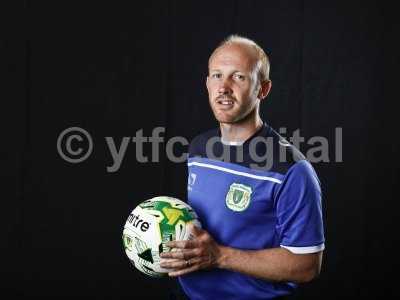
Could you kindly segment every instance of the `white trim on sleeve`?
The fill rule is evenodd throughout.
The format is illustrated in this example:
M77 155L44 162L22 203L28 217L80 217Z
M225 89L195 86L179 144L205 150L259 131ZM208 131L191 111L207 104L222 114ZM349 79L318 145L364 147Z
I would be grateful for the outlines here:
M195 166L213 169L233 174L241 176L243 176L255 179L264 180L274 182L280 184L282 183L282 181L278 179L271 177L265 176L261 176L248 173L234 170L210 164L203 163L197 162L191 162L187 164L189 165L187 166Z
M325 247L324 243L321 244L316 246L300 247L296 247L280 245L280 247L284 248L288 250L293 253L298 254L306 254L319 252L325 249Z

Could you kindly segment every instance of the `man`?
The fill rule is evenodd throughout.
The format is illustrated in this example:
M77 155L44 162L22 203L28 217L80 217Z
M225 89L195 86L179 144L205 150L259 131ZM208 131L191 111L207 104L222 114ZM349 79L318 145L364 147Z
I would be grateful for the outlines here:
M179 281L185 293L191 300L204 299L272 299L292 293L299 283L308 282L318 275L321 267L324 239L321 206L321 192L317 175L302 154L262 121L259 114L259 103L266 98L271 88L269 77L269 62L265 53L254 41L238 36L230 36L212 54L209 60L209 74L206 81L210 105L219 125L219 129L209 131L196 137L190 144L189 155L188 202L198 213L203 229L193 228L193 239L186 241L174 241L167 245L180 251L162 253L162 267L171 268L170 276L179 276Z

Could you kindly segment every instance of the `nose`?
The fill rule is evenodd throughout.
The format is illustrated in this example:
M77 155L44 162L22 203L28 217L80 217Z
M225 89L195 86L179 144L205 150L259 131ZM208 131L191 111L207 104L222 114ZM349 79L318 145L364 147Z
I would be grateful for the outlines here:
M231 95L233 91L232 90L228 79L224 79L226 80L222 80L218 88L218 94L221 95Z

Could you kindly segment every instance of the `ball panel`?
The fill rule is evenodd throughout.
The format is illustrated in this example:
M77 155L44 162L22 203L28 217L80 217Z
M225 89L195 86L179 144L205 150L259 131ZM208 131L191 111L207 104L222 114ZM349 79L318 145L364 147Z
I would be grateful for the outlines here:
M160 267L160 253L171 251L171 249L165 245L168 241L177 240L185 240L190 238L190 233L187 227L188 223L193 223L197 226L201 227L196 214L192 208L184 202L178 199L166 196L158 196L140 203L132 212L129 216L124 227L123 234L123 243L126 254L131 261L138 270L152 277L161 277L166 275L171 270L165 269Z

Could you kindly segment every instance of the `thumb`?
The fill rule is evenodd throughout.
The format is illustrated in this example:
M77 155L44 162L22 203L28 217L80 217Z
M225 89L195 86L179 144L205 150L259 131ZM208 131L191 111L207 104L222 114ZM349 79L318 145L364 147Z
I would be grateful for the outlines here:
M201 234L202 229L200 228L192 222L188 224L188 227L189 235L195 237Z

